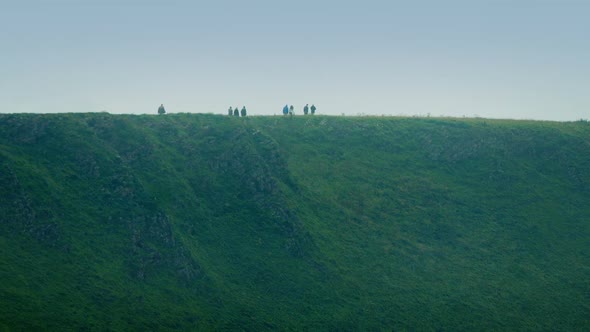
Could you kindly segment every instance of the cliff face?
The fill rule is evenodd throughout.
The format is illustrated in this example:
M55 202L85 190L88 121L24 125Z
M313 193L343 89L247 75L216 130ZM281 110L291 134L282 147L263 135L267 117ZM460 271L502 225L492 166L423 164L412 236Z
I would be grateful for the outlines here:
M0 327L18 329L147 329L243 328L248 329L515 329L574 329L589 326L590 232L590 125L584 122L564 123L460 119L351 118L307 116L234 118L210 115L131 116L100 114L30 115L0 115Z

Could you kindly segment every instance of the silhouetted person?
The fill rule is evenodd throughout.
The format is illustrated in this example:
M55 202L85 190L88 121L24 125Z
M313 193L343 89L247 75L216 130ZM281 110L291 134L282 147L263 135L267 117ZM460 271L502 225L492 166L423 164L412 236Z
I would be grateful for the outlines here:
M241 110L241 116L244 117L248 114L247 113L245 106L243 106Z
M316 108L314 104L312 104L311 108L310 108L312 116L313 114L314 116L316 109Z
M294 112L294 108L292 104L289 108L289 112L290 116L293 116Z
M158 114L162 115L166 113L165 109L163 105L164 104L161 104L158 109Z
M239 110L237 106L234 110L234 116L240 117L239 116Z
M233 110L231 106L230 106L228 110L228 115L231 116L233 115Z
M304 115L307 115L309 111L309 108L307 103L303 109Z
M283 109L283 114L286 115L288 114L288 105L286 104Z

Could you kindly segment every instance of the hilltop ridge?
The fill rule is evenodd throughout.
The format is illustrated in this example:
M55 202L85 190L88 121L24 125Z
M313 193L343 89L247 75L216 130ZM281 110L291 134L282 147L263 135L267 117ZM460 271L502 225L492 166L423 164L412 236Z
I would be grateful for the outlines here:
M590 221L590 125L586 122L568 123L477 119L299 116L234 117L197 114L170 114L163 116L112 115L104 113L77 114L0 114L0 313L0 328L58 330L63 328L101 330L243 329L248 330L305 329L340 330L397 329L486 330L492 329L577 330L590 326Z

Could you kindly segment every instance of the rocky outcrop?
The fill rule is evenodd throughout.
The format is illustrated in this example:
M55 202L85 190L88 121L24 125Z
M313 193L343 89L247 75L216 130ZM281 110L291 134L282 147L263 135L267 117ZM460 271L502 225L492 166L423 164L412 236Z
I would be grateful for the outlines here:
M50 209L34 202L29 196L21 184L15 171L4 161L0 158L0 212L0 224L8 228L10 232L23 233L49 246L58 246L61 235L58 224L54 219L56 217Z
M232 134L231 141L236 142L228 149L220 152L218 156L208 162L210 170L219 176L228 178L240 185L235 194L237 198L245 204L253 204L261 215L261 220L274 223L280 230L284 239L284 248L293 256L302 257L308 254L313 245L313 241L303 226L295 211L290 208L290 204L282 190L279 181L292 190L297 191L296 184L290 177L285 160L282 156L276 142L259 131L250 131L242 129Z

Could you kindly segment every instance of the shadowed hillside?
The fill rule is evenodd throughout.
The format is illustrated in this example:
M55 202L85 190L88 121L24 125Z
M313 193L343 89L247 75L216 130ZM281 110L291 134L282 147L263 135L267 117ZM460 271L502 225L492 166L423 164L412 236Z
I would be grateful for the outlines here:
M0 115L0 330L94 330L241 329L245 330L308 329L337 330L402 329L478 330L487 329L581 330L590 324L590 124L473 119L355 118L314 116L237 118L224 116L179 114L162 116L108 115L110 114Z

